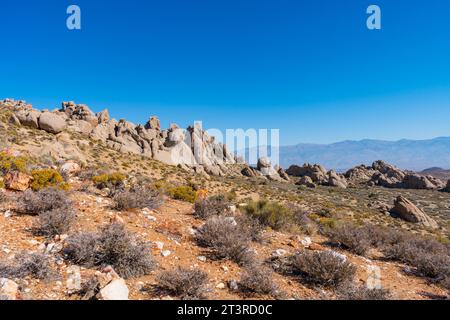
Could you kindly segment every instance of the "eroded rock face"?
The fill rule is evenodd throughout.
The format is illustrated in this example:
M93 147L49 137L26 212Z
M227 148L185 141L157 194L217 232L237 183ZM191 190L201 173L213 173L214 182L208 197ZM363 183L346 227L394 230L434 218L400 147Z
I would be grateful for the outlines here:
M391 210L391 213L406 221L413 223L418 223L423 225L427 227L433 228L434 229L439 227L436 221L427 215L410 201L403 196L399 196L395 201L394 206Z

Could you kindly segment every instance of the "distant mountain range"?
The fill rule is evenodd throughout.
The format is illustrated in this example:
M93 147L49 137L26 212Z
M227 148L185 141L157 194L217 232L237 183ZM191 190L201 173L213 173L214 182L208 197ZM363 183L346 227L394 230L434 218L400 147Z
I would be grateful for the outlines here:
M421 171L428 168L435 167L450 169L450 137L440 137L435 139L425 140L411 140L387 141L377 140L345 141L326 145L318 144L300 144L293 146L288 146L280 147L279 151L280 155L280 165L285 168L293 164L314 163L322 164L327 168L342 171L361 164L371 165L373 161L382 160L402 168L417 171Z

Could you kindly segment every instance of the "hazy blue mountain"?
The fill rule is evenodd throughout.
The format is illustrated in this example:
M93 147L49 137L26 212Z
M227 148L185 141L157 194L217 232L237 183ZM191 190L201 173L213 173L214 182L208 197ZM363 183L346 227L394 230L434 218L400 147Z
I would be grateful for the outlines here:
M360 164L371 164L372 162L380 159L404 169L416 170L417 171L432 167L437 167L450 169L450 137L442 137L429 140L412 140L388 141L374 140L346 141L325 145L301 144L294 146L280 147L280 162L283 167L287 167L293 164L302 164L306 162L313 163L319 163L327 167L340 170L350 168Z
M293 164L314 163L322 164L327 168L341 171L362 164L370 165L373 161L382 160L395 165L403 169L407 169L418 171L433 167L437 167L446 169L450 169L450 137L441 137L429 140L411 140L389 141L374 140L346 141L326 145L314 144L300 144L293 146L280 147L280 162L281 166L286 168Z

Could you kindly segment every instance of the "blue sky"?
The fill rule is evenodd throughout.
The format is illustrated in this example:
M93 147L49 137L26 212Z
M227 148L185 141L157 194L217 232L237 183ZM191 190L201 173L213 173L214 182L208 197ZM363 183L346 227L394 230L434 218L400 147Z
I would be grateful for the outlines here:
M75 0L41 1L1 0L0 38L3 46L0 55L0 96L26 100L41 108L58 108L61 101L73 100L87 104L97 111L107 107L114 117L142 123L152 115L158 115L166 127L171 121L184 126L201 119L205 128L279 128L283 145L305 142L326 143L349 139L421 139L450 135L450 0L412 1L408 0L305 0L168 0L160 1L138 0ZM369 31L366 27L366 7L376 3L382 8L382 31ZM82 12L82 31L69 31L66 27L66 8L71 4L80 5Z

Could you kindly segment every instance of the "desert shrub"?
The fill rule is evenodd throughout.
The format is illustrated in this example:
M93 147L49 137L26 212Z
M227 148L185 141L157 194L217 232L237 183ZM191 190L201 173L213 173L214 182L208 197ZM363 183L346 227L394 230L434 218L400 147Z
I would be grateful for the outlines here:
M371 224L366 224L359 229L366 234L366 238L370 241L371 245L375 247L381 248L395 244L405 241L412 236L405 231L391 229Z
M31 174L33 179L31 184L31 188L35 191L37 191L51 187L56 188L63 190L69 190L69 185L65 182L63 178L59 172L53 169L42 169L40 170L33 170Z
M81 233L69 238L64 252L68 260L74 263L80 264L86 267L105 266L112 266L119 275L125 278L136 277L148 274L154 268L155 264L152 257L149 252L149 247L144 243L137 240L135 236L126 230L123 224L117 223L113 223L102 228L98 233L92 234Z
M37 279L48 279L53 273L46 255L39 253L34 253L22 252L14 257L14 261L0 261L0 278L20 278L31 277Z
M117 193L113 198L115 202L115 207L117 210L140 209L144 208L153 209L157 208L162 205L163 200L159 192L141 187L132 189Z
M275 296L278 292L278 288L274 282L272 276L272 271L262 266L254 264L245 268L244 273L243 273L239 282L239 290L244 293L249 293Z
M356 268L354 265L329 251L313 252L305 251L295 255L292 259L292 265L293 271L301 276L305 280L310 283L322 285L328 287L335 287L352 280L356 272Z
M40 213L36 223L33 228L34 234L43 236L52 237L56 235L60 235L66 233L70 228L75 219L76 215L75 210L71 207L63 207Z
M195 202L197 198L197 193L195 189L191 186L180 186L176 187L168 188L167 192L170 197L176 200L187 201L185 202L195 203Z
M0 180L0 189L4 189L5 188L5 184L3 180ZM3 192L0 196L0 200L3 195Z
M92 180L95 186L100 189L108 188L111 189L115 189L123 187L126 177L125 175L118 172L114 172L116 173L107 174L103 174L95 176L92 177Z
M364 256L371 247L371 241L368 239L367 234L364 229L352 225L347 223L335 228L328 231L328 236L330 241L356 254Z
M208 275L204 271L197 269L189 269L178 267L176 269L160 273L157 277L157 287L160 292L178 297L185 300L199 299L203 299L207 291Z
M299 227L302 232L310 236L316 234L318 230L317 224L309 217L307 213L300 211L296 211L294 215L295 224Z
M342 300L366 300L364 301L373 300L389 300L391 296L389 289L375 288L371 289L366 286L360 285L356 285L352 283L348 283L339 287L336 291L339 299Z
M249 258L249 244L251 239L250 235L244 232L240 232L243 231L232 217L214 216L207 220L205 224L199 229L196 235L196 240L199 245L205 247L212 249L215 257L219 259L229 259L241 264L245 264Z
M66 246L64 250L67 260L68 260L77 265L83 265L81 266L91 267L95 266L96 262L96 249L98 238L98 233L91 233L85 232L75 234L66 239Z
M386 258L403 262L409 264L414 263L415 259L420 256L424 254L433 254L438 255L443 254L448 255L448 250L445 245L435 240L430 238L426 238L418 236L409 235L408 237L404 236L400 242L387 246L382 247L383 251Z
M252 241L259 242L263 242L263 236L262 234L266 227L265 226L261 224L259 220L253 217L246 215L236 215L235 219L242 233L245 234L249 235Z
M417 272L422 275L428 277L438 280L442 280L449 276L450 276L450 258L447 254L441 253L429 253L423 252L417 255L410 263L411 266L415 267Z
M44 189L37 192L34 192L30 190L25 191L18 199L18 203L20 204L20 210L25 213L30 214L38 214L57 209L69 208L72 207L72 203L65 192L54 188L47 188L49 189Z
M229 213L229 202L224 195L216 195L218 196L213 196L203 200L196 201L195 206L194 216L202 219L206 219L212 216L216 216Z
M249 202L243 209L245 213L253 217L258 219L263 225L268 226L275 230L287 229L287 228L291 227L294 220L294 216L293 212L289 209L275 202L270 202L266 200L255 202Z
M12 171L19 171L25 173L27 172L28 168L32 161L28 158L23 156L16 157L7 153L8 152L0 152L0 170L2 173L6 173Z

